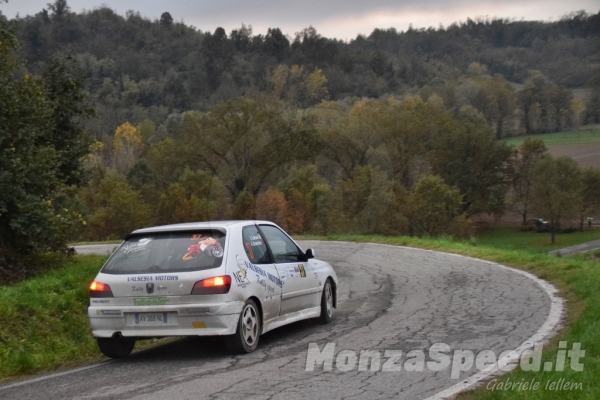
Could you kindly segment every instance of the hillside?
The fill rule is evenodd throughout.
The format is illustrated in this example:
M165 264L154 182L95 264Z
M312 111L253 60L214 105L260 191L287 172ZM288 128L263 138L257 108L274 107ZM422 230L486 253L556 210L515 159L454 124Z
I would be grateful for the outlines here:
M591 88L597 82L600 41L600 14L573 13L556 22L520 21L502 19L472 20L444 28L397 31L393 29L376 29L368 36L359 36L347 43L322 37L314 28L308 27L292 38L284 36L276 26L265 35L254 35L251 26L243 26L228 33L220 28L210 33L174 21L168 13L153 21L141 16L142 10L121 16L105 6L81 13L70 12L67 2L60 1L34 15L3 22L16 32L21 44L19 52L33 72L40 70L56 53L64 53L76 58L82 66L91 100L97 107L99 118L87 124L88 130L97 137L113 133L117 126L126 121L137 124L148 118L159 126L172 111L206 110L218 102L269 90L274 86L273 78L278 65L297 65L309 71L321 70L326 80L326 99L333 100L380 97L386 95L402 96L418 93L426 99L434 92L441 96L449 108L460 106L460 98L469 95L470 86L463 81L470 76L469 66L479 62L491 77L496 75L520 88L529 77L529 70L538 70L552 83L571 88ZM588 119L600 118L594 113Z

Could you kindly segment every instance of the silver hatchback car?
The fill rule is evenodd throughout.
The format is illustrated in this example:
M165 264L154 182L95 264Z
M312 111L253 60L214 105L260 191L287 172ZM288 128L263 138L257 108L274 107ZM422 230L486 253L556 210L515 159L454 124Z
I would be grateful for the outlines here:
M112 358L126 357L132 352L136 339L172 336L200 336L223 335L228 348L237 353L249 353L257 348L260 335L278 327L303 319L316 318L323 323L330 323L336 302L338 278L330 264L315 259L313 249L302 250L278 225L265 221L218 221L161 226L141 229L132 232L106 262L90 286L90 304L88 313L93 333L103 354Z

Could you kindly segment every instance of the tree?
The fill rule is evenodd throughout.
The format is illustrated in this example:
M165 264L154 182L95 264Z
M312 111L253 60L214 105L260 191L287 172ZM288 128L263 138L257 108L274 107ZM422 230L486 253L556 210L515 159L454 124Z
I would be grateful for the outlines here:
M300 107L304 108L318 103L328 95L327 84L327 79L320 68L310 72L304 67L297 65L293 65L289 67L286 65L279 65L273 72L269 80L269 84L271 96L276 100L284 100L296 108Z
M256 199L256 218L258 219L272 221L287 230L286 222L287 202L283 193L275 188L270 188L265 192L260 194Z
M410 216L412 231L418 235L425 234L433 236L438 236L444 234L450 234L451 228L453 223L461 213L462 196L458 188L447 185L440 176L431 175L422 178L418 183L414 191L410 194L409 201L411 211Z
M531 206L533 186L534 186L534 167L537 161L548 154L547 149L543 141L539 140L532 140L527 137L518 150L513 160L512 181L512 188L514 192L514 197L513 204L518 210L522 217L522 225L526 225L528 213Z
M165 12L161 14L160 23L163 26L170 27L172 24L173 23L173 19L170 13L169 12Z
M143 144L140 130L135 127L128 122L126 122L116 128L113 144L114 142L115 156L115 165L118 171L125 172L134 164L141 152Z
M573 110L571 109L573 97L572 93L567 89L551 82L539 71L531 71L527 80L526 80L522 90L518 94L518 99L523 112L523 124L528 133L551 132L564 129L572 124Z
M572 159L568 157L563 157L553 158L549 156L541 158L536 164L533 172L534 181L534 190L533 190L535 209L537 215L548 220L550 225L551 239L551 243L555 244L555 236L559 229L562 220L576 215L580 202L581 174L577 163Z
M264 52L270 56L274 57L279 62L283 61L287 55L289 51L290 47L290 43L286 36L282 32L279 28L269 28L264 40L262 47Z
M25 255L38 252L62 250L68 237L66 218L79 218L61 206L68 191L68 186L81 184L83 180L82 158L90 150L79 121L84 115L82 84L61 60L55 60L42 77L33 76L25 72L19 60L12 55L17 46L17 40L0 25L0 194L0 264L8 265L9 269L16 268Z
M80 185L86 182L88 178L82 166L83 158L89 153L92 140L85 130L83 123L85 119L95 115L94 108L87 103L82 72L79 67L76 60L69 56L57 56L52 59L42 76L44 83L46 95L51 108L52 129L45 134L46 138L59 153L59 179L67 185Z
M462 211L470 215L480 212L493 213L500 213L504 207L504 196L508 187L507 177L509 159L512 153L511 149L504 143L496 140L485 120L471 107L467 106L461 110L460 114L451 131L442 132L433 139L433 150L429 156L433 173L442 177L447 184L458 188L463 195Z
M313 187L308 196L310 211L313 218L314 224L311 228L318 233L325 235L334 231L341 216L342 211L338 206L335 195L327 184L318 184Z
M90 182L89 186L81 191L79 195L90 211L88 219L86 236L94 240L103 240L107 238L122 238L133 230L149 225L150 218L150 209L141 196L140 192L134 190L123 176L111 171L103 176L98 176Z
M60 21L69 13L70 9L68 5L66 0L55 0L55 2L53 3L49 3L47 4L48 8L52 13L52 15L55 20Z
M482 113L491 127L495 129L496 139L501 139L504 134L506 122L513 115L515 108L515 93L509 82L500 75L496 74L493 77L485 73L486 68L478 63L473 63L469 65L469 70L471 77L463 81L456 89L456 103L457 109L465 105L470 105Z
M351 231L365 233L373 232L381 221L385 216L388 205L391 200L391 191L392 185L384 172L369 165L356 167L349 178L341 183L343 198L343 210L345 218L348 223Z
M277 113L250 99L241 99L232 102L222 103L187 124L184 134L184 147L189 155L189 160L193 160L198 167L207 169L219 179L228 190L232 199L236 199L241 192L248 191L254 196L258 194L264 179L282 165L288 163L291 157L303 157L307 152L306 147L311 135L302 122L292 124L282 120Z
M589 167L583 171L582 176L581 201L580 212L580 230L583 231L584 222L584 218L600 210L600 169L593 167Z
M243 220L247 219L249 220L256 219L255 208L255 198L251 192L244 190L237 197L233 205L232 214L232 218L238 220Z
M161 196L158 211L158 224L168 224L189 222L193 222L195 219L193 215L194 207L194 201L190 197L181 183L172 183Z
M208 33L205 37L203 43L203 51L206 62L206 73L210 87L214 90L218 88L221 82L221 76L229 67L233 60L233 56L234 48L232 44L228 39L225 31L222 27L218 27L213 34Z

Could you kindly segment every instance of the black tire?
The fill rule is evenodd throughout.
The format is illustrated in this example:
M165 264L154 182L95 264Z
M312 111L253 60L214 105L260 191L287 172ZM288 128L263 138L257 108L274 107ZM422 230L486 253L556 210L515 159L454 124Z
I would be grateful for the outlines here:
M327 324L332 321L333 313L333 290L331 280L327 279L325 283L321 298L321 315L317 319L318 322L322 324Z
M248 299L243 308L238 321L236 332L234 335L226 336L224 339L226 347L231 351L237 354L244 354L253 352L257 348L261 331L261 316L255 302L251 299Z
M130 355L134 347L135 343L135 339L125 338L118 339L110 338L97 338L97 342L101 352L107 357L115 359L118 358L122 358L126 357Z

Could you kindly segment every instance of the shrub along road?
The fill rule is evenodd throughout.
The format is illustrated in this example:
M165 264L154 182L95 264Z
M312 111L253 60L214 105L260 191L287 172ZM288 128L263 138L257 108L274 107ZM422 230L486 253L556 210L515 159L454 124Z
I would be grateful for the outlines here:
M308 321L277 329L263 336L257 352L243 356L232 356L220 348L218 339L186 338L134 354L126 360L102 362L86 367L0 386L0 398L141 398L145 399L180 398L235 398L245 396L260 398L349 397L424 399L459 385L479 371L475 366L451 380L451 367L435 372L425 366L422 371L408 371L415 356L420 351L428 352L434 343L446 343L453 350L470 350L476 355L482 350L491 350L498 356L501 351L515 349L538 333L538 340L556 330L562 303L557 297L552 303L547 287L521 272L484 261L449 254L402 247L342 242L303 241L301 246L316 248L317 257L332 263L339 277L339 305L332 324L320 326ZM381 355L380 370L389 358L384 351L402 351L402 357L396 361L401 371L359 371L353 363L353 354L360 355L361 350L374 350ZM317 365L314 371L306 371L309 343L317 343L321 351L327 343L334 343L336 357L330 372ZM338 356L342 350L349 350L346 358ZM344 373L344 362L353 369Z

